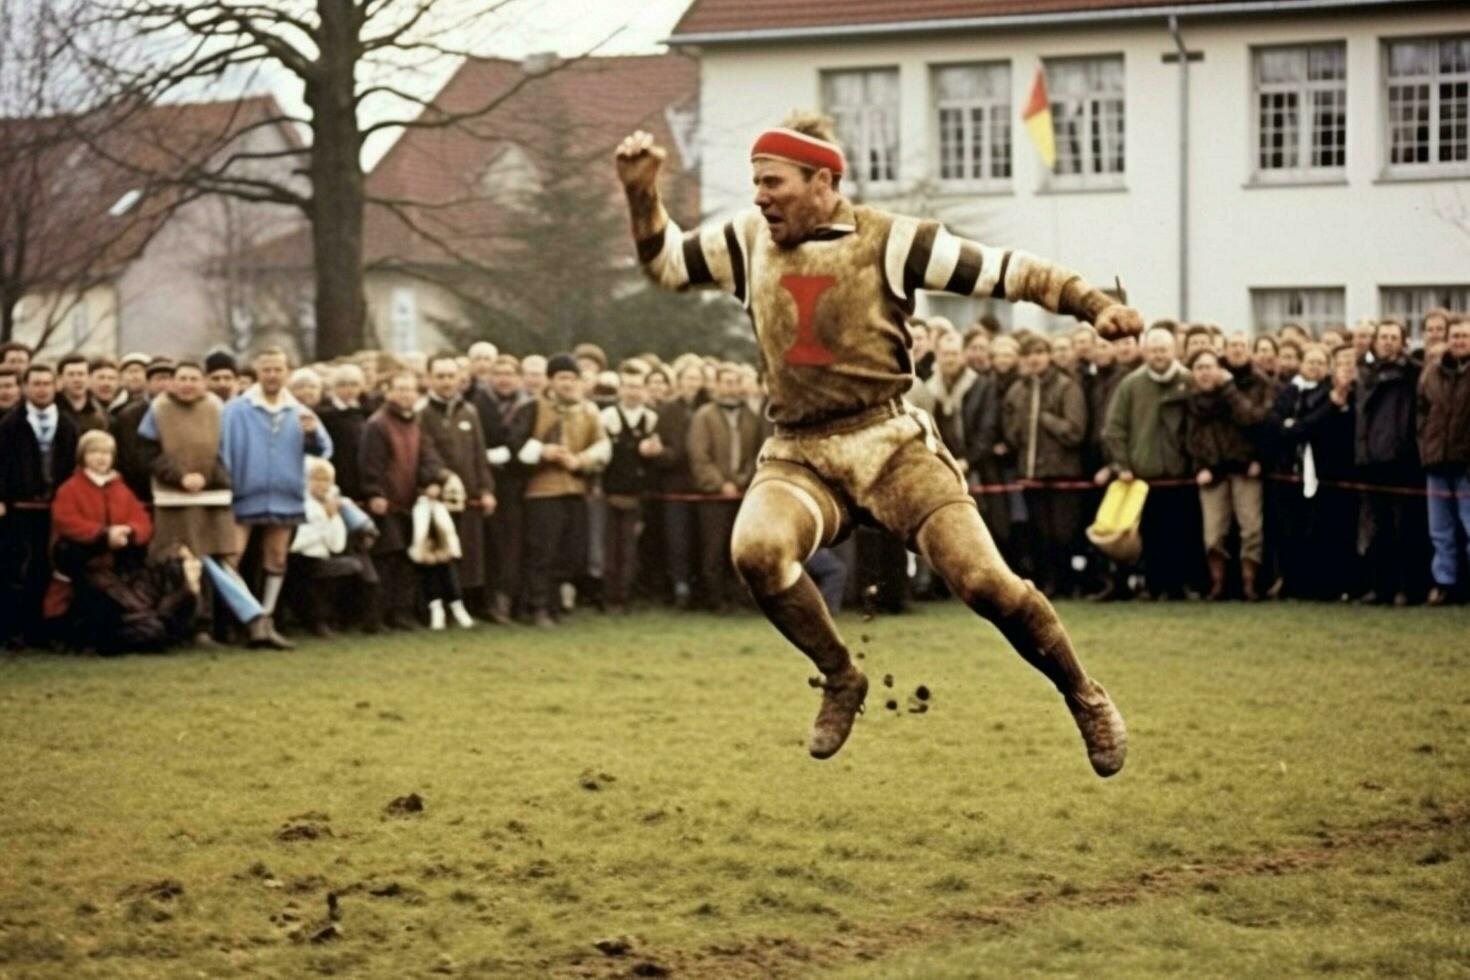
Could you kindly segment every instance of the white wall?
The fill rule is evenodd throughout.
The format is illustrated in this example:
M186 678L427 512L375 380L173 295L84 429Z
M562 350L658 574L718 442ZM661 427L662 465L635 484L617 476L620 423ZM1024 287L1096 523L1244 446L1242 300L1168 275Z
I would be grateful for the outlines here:
M1179 68L1160 59L1175 47L1163 19L1145 24L1060 30L1016 30L913 38L706 48L701 53L702 194L704 211L724 212L749 204L748 149L753 136L792 108L820 106L819 73L822 69L899 66L902 124L900 183L909 193L871 203L938 216L957 230L1056 259L1102 285L1119 275L1145 317L1178 316ZM1470 283L1470 237L1442 217L1459 200L1470 206L1470 179L1384 181L1380 38L1467 30L1466 19L1448 13L1394 11L1344 16L1182 21L1183 38L1206 58L1190 65L1190 317L1241 328L1251 325L1250 287L1345 286L1347 319L1379 312L1378 285ZM1249 186L1252 164L1251 45L1346 40L1348 59L1348 156L1345 183L1317 186ZM1120 191L1037 193L1044 168L1019 119L1041 57L1122 53L1126 84L1126 188ZM913 195L914 185L938 174L930 66L947 63L1009 59L1013 92L1013 177L1009 193ZM1040 324L1036 311L1017 310L1016 325Z

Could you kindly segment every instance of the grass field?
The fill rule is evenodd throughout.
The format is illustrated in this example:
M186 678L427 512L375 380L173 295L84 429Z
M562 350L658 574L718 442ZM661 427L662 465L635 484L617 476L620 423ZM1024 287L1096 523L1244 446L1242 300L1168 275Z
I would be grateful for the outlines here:
M951 603L892 618L841 620L875 685L849 747L827 764L810 761L802 746L817 700L806 663L756 617L582 616L558 631L496 630L305 644L295 653L216 652L107 660L34 654L0 660L0 735L5 773L0 819L0 975L23 977L572 976L797 977L1138 976L1470 976L1470 611L1288 606L1063 605L1088 667L1108 685L1131 724L1131 758L1120 777L1097 780L1061 702L991 631ZM926 713L910 712L918 684L933 690Z

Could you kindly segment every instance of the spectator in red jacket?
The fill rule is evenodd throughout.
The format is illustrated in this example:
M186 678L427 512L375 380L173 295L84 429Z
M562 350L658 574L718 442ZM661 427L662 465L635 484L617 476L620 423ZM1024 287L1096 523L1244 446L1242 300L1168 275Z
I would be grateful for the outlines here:
M52 544L57 572L69 580L75 594L67 621L74 634L107 654L129 650L158 650L189 637L197 605L201 563L188 553L161 563L147 564L145 548L154 530L148 513L114 468L116 442L105 430L92 430L80 437L77 452L79 466L58 490L52 505ZM48 613L58 615L69 610L64 582L57 580L48 599Z

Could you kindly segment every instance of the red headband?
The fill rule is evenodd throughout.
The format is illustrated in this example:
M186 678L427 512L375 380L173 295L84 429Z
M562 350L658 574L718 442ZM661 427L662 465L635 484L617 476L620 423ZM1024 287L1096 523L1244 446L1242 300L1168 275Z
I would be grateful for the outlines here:
M825 168L837 175L844 174L845 160L841 148L832 143L785 128L776 128L762 133L755 143L751 153L752 160L763 157L776 158L815 169Z

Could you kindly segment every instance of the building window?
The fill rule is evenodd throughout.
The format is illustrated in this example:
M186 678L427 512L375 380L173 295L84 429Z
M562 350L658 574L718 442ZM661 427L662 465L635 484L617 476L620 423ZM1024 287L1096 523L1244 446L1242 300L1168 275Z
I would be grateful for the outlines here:
M391 349L395 352L402 353L410 352L418 349L418 316L416 298L413 288L397 287L392 290L390 304Z
M848 178L861 186L891 183L898 179L899 153L899 74L896 68L822 72L822 90L825 109L834 120L848 159Z
M1470 172L1470 35L1450 38L1432 38L1387 42L1385 60L1388 158L1389 170L1418 172L1426 168Z
M983 316L989 315L994 317L1004 330L1009 330L1012 324L1012 313L1016 305L1001 299L965 297L938 292L923 292L924 315L931 317L944 317L962 333L966 332Z
M1045 63L1045 73L1053 120L1056 152L1055 174L1058 186L1118 186L1125 169L1125 145L1124 61L1121 56L1049 59Z
M1257 49L1254 53L1254 81L1256 93L1257 154L1256 167L1257 177L1298 176L1343 169L1346 161L1347 110L1346 49L1343 43Z
M1251 289L1252 310L1255 330L1257 334L1278 332L1286 323L1296 323L1318 335L1327 327L1345 323L1345 290L1341 287L1314 287L1310 288L1273 288Z
M1011 92L1010 67L1008 63L948 66L935 69L933 75L939 139L939 180L947 184L1007 184L1011 175Z
M1380 310L1382 315L1395 317L1404 323L1411 337L1422 334L1423 318L1426 311L1438 307L1458 312L1470 310L1470 284L1453 285L1393 287L1380 287Z

